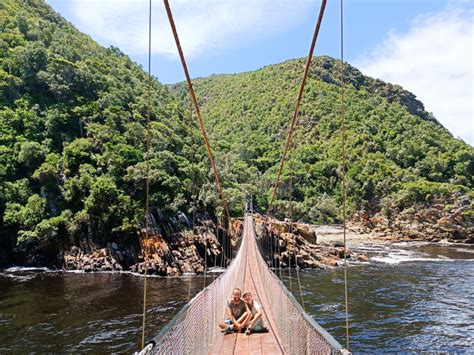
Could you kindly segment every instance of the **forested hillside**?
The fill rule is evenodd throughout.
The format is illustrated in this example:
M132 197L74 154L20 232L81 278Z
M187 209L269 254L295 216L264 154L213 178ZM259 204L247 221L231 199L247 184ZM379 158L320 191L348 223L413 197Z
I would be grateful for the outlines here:
M0 254L10 251L16 244L21 247L40 244L54 255L61 244L77 243L85 239L101 244L111 240L121 240L130 236L135 239L138 227L143 218L145 182L145 132L147 112L147 74L117 48L104 49L87 36L79 32L41 0L1 0L0 8ZM150 157L151 199L153 206L175 213L180 208L187 212L191 198L193 174L195 183L203 179L204 165L193 167L190 158L200 159L201 149L193 146L191 135L177 100L170 95L166 87L152 80L152 149Z
M347 66L345 70L345 108L347 123L346 139L348 200L350 216L360 212L370 215L383 211L387 214L420 204L426 205L443 196L450 204L461 198L472 197L474 166L474 148L455 138L428 113L414 95L397 86L367 77L354 67ZM254 193L261 208L266 208L283 149L303 70L304 60L299 59L265 67L257 71L231 75L216 75L195 80L194 85L201 100L202 112L224 174L223 180L236 196L243 189ZM276 205L276 213L282 218L288 211L290 177L293 173L293 212L296 217L320 223L341 221L340 73L340 62L329 57L319 57L314 59L304 94L293 144L293 154L287 165L283 186ZM181 100L187 100L185 86L177 83L172 89ZM472 215L472 209L465 213Z

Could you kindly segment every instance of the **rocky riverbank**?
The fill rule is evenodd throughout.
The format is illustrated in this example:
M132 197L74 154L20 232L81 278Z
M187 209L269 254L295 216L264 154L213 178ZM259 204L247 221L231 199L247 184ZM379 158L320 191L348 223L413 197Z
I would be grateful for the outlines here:
M123 251L121 251L116 243L112 243L106 247L108 248L101 248L90 253L86 253L81 249L75 246L68 252L64 254L63 265L66 270L81 270L85 272L104 271L123 271L123 267L120 262L123 257Z
M153 229L153 233L146 237L143 232L137 237L140 246L139 250L129 245L121 245L117 243L108 243L106 247L88 251L78 246L74 246L64 253L62 259L62 267L68 270L80 270L86 272L111 271L130 271L142 274L146 273L150 275L169 276L177 276L187 273L203 273L205 269L215 266L226 266L236 249L238 241L242 231L242 223L238 220L231 221L229 232L225 233L223 229L217 227L213 221L207 219L193 229L189 229L187 225L176 222L171 226Z
M314 226L306 224L283 222L273 219L268 219L265 226L265 219L261 216L256 216L256 230L258 242L261 246L262 253L270 266L276 267L280 266L284 268L297 266L301 268L324 268L330 266L339 266L344 256L344 245L342 241L338 239L331 240L320 237L316 231ZM365 261L369 259L365 255L354 253L347 249L347 259Z
M380 212L371 217L367 214L361 213L356 215L353 221L355 226L357 226L360 233L371 234L379 238L394 241L420 241L462 243L474 243L474 202L466 196L450 196L448 197L438 198L428 205L420 205L416 207L411 207L405 208L398 206L391 206L390 208Z
M146 274L165 276L177 276L187 273L199 274L212 267L225 267L236 253L243 228L242 220L237 219L231 220L228 233L211 220L200 220L193 229L185 217L162 220L146 239L142 232L137 237L100 245L88 240L62 245L59 251L47 243L39 244L33 249L24 252L23 261L17 265L58 267L68 270L78 270L86 272L113 271L130 271L142 274ZM346 231L346 240L348 244L347 259L365 261L369 259L364 255L355 253L350 248L355 244L365 244L398 241L438 241L474 243L472 208L472 201L458 199L453 203L439 202L415 210L411 208L380 212L372 216L358 214L348 225ZM302 223L291 223L268 219L265 227L263 216L255 215L257 238L261 251L269 266L278 267L324 268L341 265L344 254L343 231L340 225L313 225Z
M177 276L187 273L203 273L207 269L214 266L226 266L237 249L243 226L242 220L232 219L228 236L223 230L216 227L212 221L206 221L194 229L178 228L173 234L157 233L149 235L147 240L143 235L138 237L141 247L141 251L115 243L108 243L106 247L87 251L78 246L74 246L63 254L62 268L69 270L80 270L86 272L113 271L130 271L142 274L146 273L150 275L171 276ZM256 216L257 240L262 243L270 241L275 245L272 250L263 248L262 252L270 266L293 267L297 265L302 268L321 268L339 265L344 255L343 243L339 240L330 240L316 234L312 226L304 224L283 222L272 219L268 220L268 226L265 233L262 217ZM347 254L348 259L366 260L365 255L356 255L349 250ZM147 254L145 263L145 249Z

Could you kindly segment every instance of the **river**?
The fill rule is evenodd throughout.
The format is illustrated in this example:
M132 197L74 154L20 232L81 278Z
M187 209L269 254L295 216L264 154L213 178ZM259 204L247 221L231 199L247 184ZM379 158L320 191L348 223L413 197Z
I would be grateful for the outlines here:
M474 347L474 246L444 245L421 243L400 243L353 247L371 257L368 263L360 262L351 263L349 270L350 346L353 353L433 352L470 353ZM130 353L140 346L143 293L143 277L127 273L101 273L91 274L22 268L10 268L0 271L0 353L91 352L107 352ZM335 269L283 272L283 279L300 302L302 297L306 310L341 343L345 344L345 323L342 268ZM215 275L207 277L149 278L147 324L147 335L156 334L189 299L213 279Z

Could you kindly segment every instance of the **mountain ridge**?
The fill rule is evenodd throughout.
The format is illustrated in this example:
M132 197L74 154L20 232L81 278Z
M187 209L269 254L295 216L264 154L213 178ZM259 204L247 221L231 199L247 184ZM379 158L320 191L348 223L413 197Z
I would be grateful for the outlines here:
M346 85L353 85L358 88L362 86L368 86L369 92L385 97L390 102L397 102L406 107L409 112L422 118L435 121L439 123L433 115L426 111L422 102L416 98L416 95L409 91L404 89L401 85L389 83L379 79L364 75L360 70L346 62L345 63L344 79ZM322 55L313 57L309 73L310 76L319 77L322 81L340 86L340 61L327 55ZM305 56L302 58L294 58L285 60L281 62L262 66L257 69L234 73L211 74L211 75L193 78L192 81L199 81L221 77L231 77L246 74L254 73L267 68L282 67L295 62L301 63L302 72L306 60ZM181 86L185 82L179 82L171 84L165 84L171 89ZM380 89L383 93L377 93Z
M396 205L423 203L438 194L445 195L456 192L463 194L472 193L474 165L474 149L461 140L455 138L424 107L414 94L398 86L365 76L356 68L345 63L347 138L347 169L351 215L361 211L369 211L370 216ZM231 170L225 162L232 160L239 163L248 176L252 176L251 190L257 194L257 202L263 208L267 204L292 115L298 87L302 76L305 59L299 58L244 73L216 75L195 79L193 83L201 104L201 110L217 157L223 169ZM296 184L303 182L302 187L296 187L293 201L296 218L307 219L312 207L319 204L311 195L325 201L319 209L327 209L329 214L316 212L310 220L322 222L340 221L340 146L339 142L340 116L340 61L326 56L314 57L301 105L294 142ZM187 100L187 89L182 82L169 87L183 103ZM281 210L277 215L283 219L289 207L289 196L285 191L277 203ZM239 177L243 172L232 171L228 180L244 183ZM288 189L290 173L285 171L283 186ZM228 187L231 196L236 186Z

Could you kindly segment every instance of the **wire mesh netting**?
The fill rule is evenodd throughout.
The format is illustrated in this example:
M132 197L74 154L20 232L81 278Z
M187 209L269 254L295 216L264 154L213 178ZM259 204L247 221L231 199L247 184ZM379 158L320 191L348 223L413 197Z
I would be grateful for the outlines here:
M343 351L342 346L328 333L307 314L282 282L269 268L267 264L259 252L254 238L248 243L257 250L255 263L257 266L260 279L266 296L271 309L271 313L276 324L279 336L284 347L285 352L289 354L324 354L339 353ZM253 222L249 228L254 228ZM251 234L254 236L255 232Z
M152 353L161 354L207 354L212 347L219 332L217 325L224 317L227 298L230 294L233 288L238 287L242 288L244 275L241 271L242 260L245 260L246 246L246 239L243 238L238 253L231 263L228 269L209 285L199 293L185 306L181 310L163 330L153 339L156 344L153 348Z

